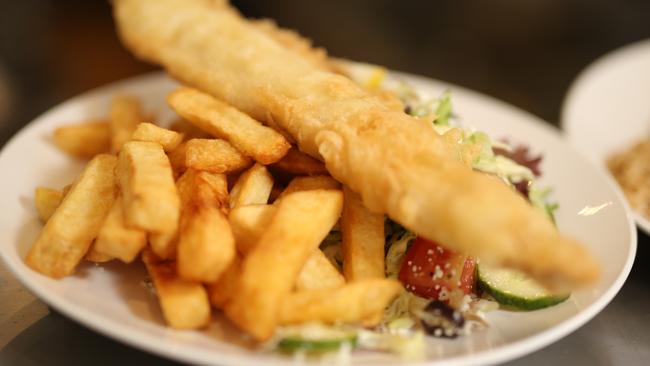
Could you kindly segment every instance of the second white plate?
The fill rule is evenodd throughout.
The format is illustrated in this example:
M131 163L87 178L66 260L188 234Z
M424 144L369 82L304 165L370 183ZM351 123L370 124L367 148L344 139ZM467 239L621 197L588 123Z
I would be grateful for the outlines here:
M650 39L627 46L601 57L581 73L571 86L563 105L561 121L569 141L597 165L604 167L607 158L616 152L624 150L641 139L650 137ZM650 219L635 212L637 225L650 235Z

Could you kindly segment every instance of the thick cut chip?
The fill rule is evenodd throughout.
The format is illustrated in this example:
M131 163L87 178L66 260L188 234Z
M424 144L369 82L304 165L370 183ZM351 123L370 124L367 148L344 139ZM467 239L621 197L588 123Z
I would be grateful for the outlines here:
M111 256L100 252L98 252L95 248L95 244L93 243L89 249L84 257L84 259L90 262L97 263L105 263L115 258Z
M186 149L187 145L186 142L182 142L173 150L168 153L168 157L175 177L178 177L184 173L187 168L185 163L186 159Z
M26 258L26 263L35 270L50 277L59 278L71 274L88 250L92 242L98 234L102 224L115 199L116 181L114 172L117 158L110 155L100 154L91 160L54 213L50 218Z
M301 152L296 147L292 147L282 159L273 164L274 167L291 174L298 175L326 175L328 172L323 163Z
M297 177L291 180L289 184L280 195L278 198L279 199L289 194L294 192L311 190L320 189L339 189L341 186L341 184L330 176L311 176L309 177Z
M210 138L210 135L206 132L200 129L192 124L181 118L171 123L172 124L168 128L172 130L181 133L184 137L185 141L186 140L197 138L205 139Z
M250 205L239 207L231 211L229 218L234 236L236 240L238 251L244 255L248 254L257 244L260 238L266 230L277 210L277 206L273 205ZM323 252L319 249L315 249L301 270L295 282L296 289L322 289L339 287L345 283L345 279L327 258Z
M273 185L273 178L264 165L256 164L240 176L230 192L230 207L234 208L245 205L258 204L267 204Z
M367 326L376 324L369 324L370 321L376 321L381 318L376 315L381 314L390 303L402 290L402 286L398 281L390 279L368 279L349 283L336 289L299 291L288 295L282 303L280 314L280 324L297 324L307 322L342 323L362 323Z
M278 323L282 302L291 291L300 271L311 254L319 245L339 218L342 208L342 192L333 190L315 190L313 191L297 192L284 198L280 204L269 226L257 244L244 260L241 273L235 293L225 307L225 313L235 324L258 340L266 340L271 337Z
M225 173L242 169L250 165L252 161L242 154L230 144L226 141L217 139L193 139L186 142L185 149L185 163L186 167L207 171L214 173Z
M178 230L173 232L163 233L150 233L148 239L151 250L161 259L170 259L175 258L178 240Z
M145 123L139 123L131 137L131 140L149 142L155 142L160 144L166 153L172 151L183 141L183 134L157 126L151 123Z
M203 285L197 282L190 281L183 279L177 275L175 262L170 261L163 261L159 259L150 250L145 250L142 257L151 278L155 287L159 302L162 309L165 320L172 328L181 329L194 329L203 327L207 325L210 319L210 315L211 311L207 292Z
M117 258L128 264L133 261L146 245L146 233L139 229L128 227L125 221L122 199L118 196L109 212L103 225L93 246L93 250L106 255L108 257Z
M295 289L299 291L302 290L313 290L337 288L345 284L345 279L341 274L320 249L316 249L311 254L302 268L295 282Z
M143 114L142 114L140 101L136 98L132 96L114 96L111 106L110 116L111 148L113 152L119 152L124 144L129 141L138 124L144 120Z
M347 281L354 281L369 278L385 278L384 251L385 244L384 225L384 215L369 211L363 204L362 199L355 193L345 186L344 191L344 208L340 222L342 231L343 273Z
M279 160L289 151L290 145L283 136L274 130L261 124L242 112L206 94L194 89L183 87L170 94L168 98L168 103L178 114L198 127L214 136L228 141L243 154L263 164L269 164Z
M238 278L241 274L242 260L240 256L236 256L228 268L219 279L219 280L209 286L208 289L211 304L215 307L221 309L231 298L236 288Z
M52 215L63 200L64 196L62 191L54 189L42 187L38 187L35 191L35 205L39 215L39 217L43 222L47 222Z
M194 209L184 210L179 236L177 259L179 275L184 278L209 283L215 282L228 267L236 255L235 242L227 219L218 206L202 206Z
M117 174L122 194L125 216L127 225L151 232L158 233L169 233L177 230L180 212L180 201L178 192L176 188L170 163L160 144L149 142L131 141L124 144L119 156L119 160L117 168Z
M100 153L106 153L110 151L111 133L108 121L99 120L97 121L90 121L78 124L65 126L57 128L54 133L54 142L58 148L71 155L80 158L91 158Z
M181 226L179 234L177 259L179 275L186 279L211 283L216 281L230 265L236 254L235 242L228 220L223 211L223 207L227 205L228 194L226 176L222 174L216 174L189 169L177 182L178 189L180 193L182 206Z

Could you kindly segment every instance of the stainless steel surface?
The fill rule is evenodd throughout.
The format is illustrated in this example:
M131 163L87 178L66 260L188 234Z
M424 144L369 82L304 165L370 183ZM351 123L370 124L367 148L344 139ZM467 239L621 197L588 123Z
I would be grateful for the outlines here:
M0 267L0 344L0 365L24 366L39 365L90 365L97 366L126 364L149 365L176 365L176 363L140 351L93 332L82 326L56 313L47 311L44 305L16 283L6 270ZM650 238L639 230L639 246L634 266L628 279L619 294L599 315L580 329L561 340L537 352L506 364L511 366L562 365L646 365L650 357L650 277L648 268L650 264Z

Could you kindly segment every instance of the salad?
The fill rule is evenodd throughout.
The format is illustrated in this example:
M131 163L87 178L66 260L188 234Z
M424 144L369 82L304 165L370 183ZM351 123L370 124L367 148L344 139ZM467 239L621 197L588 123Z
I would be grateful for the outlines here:
M304 354L336 351L340 354L356 348L390 351L407 358L419 358L425 350L424 337L453 338L465 335L489 325L485 317L486 312L502 309L509 311L532 311L559 304L571 295L549 293L543 286L519 271L502 268L493 268L482 263L480 259L448 250L443 243L437 243L416 235L387 217L385 224L385 271L388 278L398 279L406 290L389 305L379 326L369 330L359 327L310 324L280 328L269 347L283 351ZM446 91L436 99L424 100L408 84L386 79L386 71L378 66L361 70L349 70L349 76L364 87L383 93L387 91L398 97L404 107L404 111L428 124L448 142L462 145L462 160L475 170L493 176L521 194L534 207L554 223L554 213L559 205L549 201L550 188L540 187L535 180L541 176L540 164L543 157L532 155L526 146L512 146L508 141L494 140L483 132L462 126L452 107L452 92ZM333 229L320 247L333 264L342 268L341 232Z

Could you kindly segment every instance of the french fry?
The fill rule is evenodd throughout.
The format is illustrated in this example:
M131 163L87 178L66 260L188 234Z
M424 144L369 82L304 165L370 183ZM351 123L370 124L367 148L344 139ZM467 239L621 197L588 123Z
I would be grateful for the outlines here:
M390 279L366 279L350 283L336 289L301 291L289 294L282 302L280 309L280 324L295 324L309 322L338 323L362 323L366 326L375 325L382 317L377 317L402 290L402 286L399 281Z
M119 152L124 144L129 141L138 124L144 119L141 109L140 101L136 98L131 96L117 96L113 98L110 111L111 148L113 152Z
M344 206L341 220L343 263L343 274L348 282L371 278L385 278L384 249L385 245L384 224L384 215L371 212L364 206L359 195L344 186Z
M209 95L194 89L182 87L170 94L167 99L171 107L181 116L198 127L214 136L228 141L243 154L262 164L269 164L280 160L288 151L290 145L283 136L274 130L263 125L242 112Z
M115 199L116 183L114 171L117 159L112 155L100 154L91 160L54 213L46 223L38 238L26 257L26 262L31 268L47 276L58 278L71 274L88 250L92 242L96 237L107 214Z
M276 201L277 202L283 197L291 193L302 191L321 189L339 189L341 186L341 184L330 176L310 176L306 177L298 177L294 178L280 195Z
M106 153L110 151L110 145L111 137L110 124L106 121L98 120L96 121L90 121L78 124L60 127L54 131L54 143L58 148L71 155L80 158L89 159L100 153Z
M109 257L117 258L126 263L131 263L146 245L147 241L145 232L141 230L127 226L125 220L122 199L118 196L107 216L100 230L97 238L93 246L94 251L105 255Z
M327 175L328 171L323 163L303 153L295 147L291 147L291 148L284 157L272 165L274 167L286 172L296 175Z
M210 319L210 306L207 292L203 285L199 283L183 279L177 275L175 262L169 261L163 261L157 258L154 253L149 250L145 250L142 257L146 267L155 287L157 295L165 320L172 328L181 329L195 329L203 327L207 325Z
M130 139L134 141L155 142L160 144L165 152L173 151L183 140L183 134L157 126L151 123L145 123L139 123Z
M174 181L170 163L160 144L149 142L130 141L124 144L119 155L119 161L116 170L121 190L126 221L127 225L154 233L169 233L177 230L180 212L180 199Z
M151 250L156 254L156 256L162 259L171 259L175 258L178 242L178 230L173 232L161 233L150 233L148 239Z
M342 209L342 192L333 190L316 190L296 193L286 196L278 206L278 210L259 242L244 260L237 287L232 298L225 306L225 313L235 324L258 340L266 340L271 337L278 322L283 299L291 292L296 278L311 253L317 248L339 217Z
M207 171L214 173L225 173L242 169L252 164L251 160L242 154L226 141L217 139L193 139L186 142L185 151L185 163L186 167Z
M257 244L260 238L270 224L277 211L277 206L261 204L259 205L250 205L237 207L231 210L229 216L229 220L233 234L235 238L238 251L244 255L250 253Z
M241 206L231 211L229 218L234 237L235 237L238 251L246 256L257 244L260 238L267 229L277 210L277 206L273 205L249 205L247 206ZM321 250L317 248L312 253L302 268L295 282L295 288L299 290L310 289L318 289L333 288L341 286L345 283L345 279L327 258Z
M345 279L320 249L316 249L311 254L302 268L295 282L295 289L299 291L304 290L315 290L336 288L345 285Z
M230 192L230 207L234 208L245 205L256 204L263 204L267 203L273 186L273 178L266 168L262 165L257 163L240 176Z
M208 206L189 212L183 217L179 237L177 258L179 274L184 278L209 283L216 281L227 268L235 257L235 242L227 219L218 207Z
M172 124L168 127L172 130L180 133L184 136L184 140L188 140L196 138L207 139L211 137L208 133L200 129L192 124L181 118L180 118L171 123Z
M38 212L39 217L43 223L47 222L52 215L60 204L64 196L62 191L54 189L42 187L37 187L35 191L35 205Z
M233 259L230 265L218 280L208 286L208 292L212 306L221 309L230 299L235 291L237 283L237 280L241 273L242 261L241 257L237 256Z
M98 252L95 248L95 243L93 243L90 247L85 256L84 255L84 259L90 262L97 263L105 263L115 258L111 256L103 253Z
M185 142L180 143L175 149L171 151L167 154L175 177L177 177L183 174L187 168L185 163L186 159L186 150L187 146Z
M210 283L217 281L230 265L236 255L235 242L228 220L220 208L228 199L226 175L197 171L190 168L179 180L178 187L183 205L177 252L178 274L185 279Z

